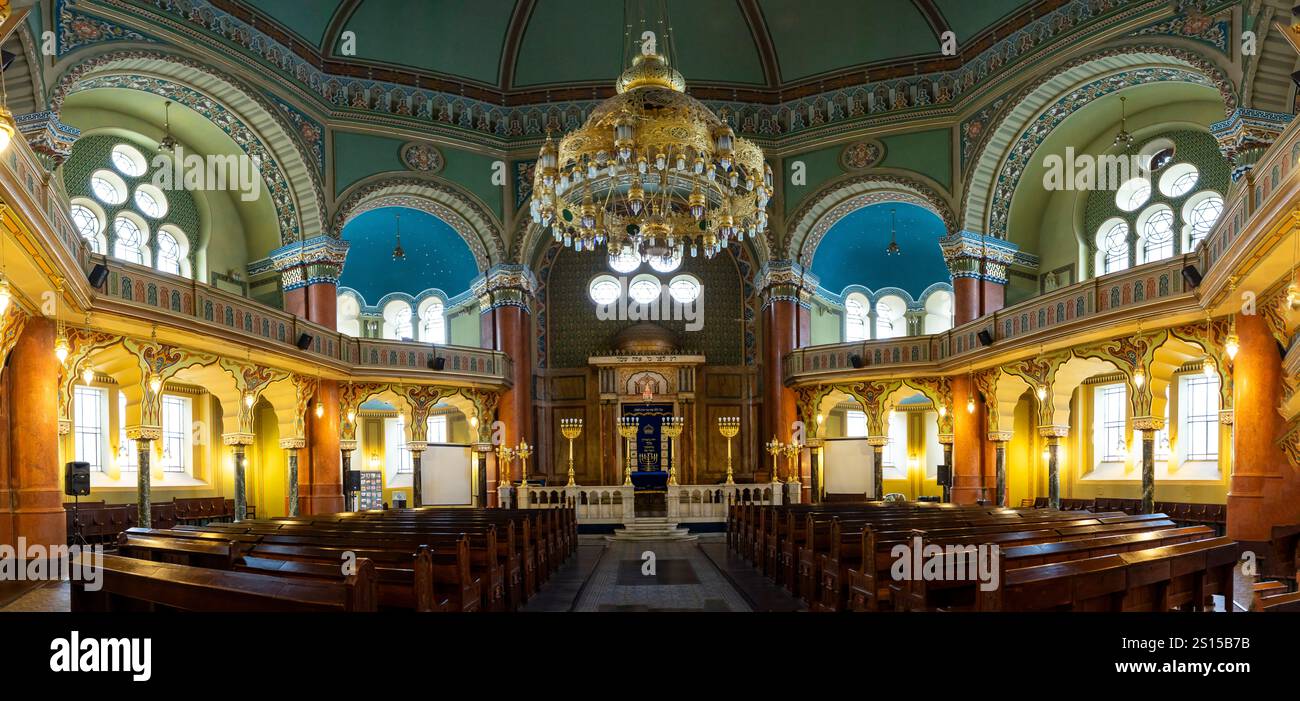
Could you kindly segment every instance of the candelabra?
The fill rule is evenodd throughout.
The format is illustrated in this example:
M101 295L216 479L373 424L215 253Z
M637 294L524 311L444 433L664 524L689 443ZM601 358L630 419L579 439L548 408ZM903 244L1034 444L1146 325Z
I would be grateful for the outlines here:
M739 433L740 427L740 417L719 417L717 420L717 426L721 434L727 438L727 463L726 484L734 484L732 464L732 457L731 440Z
M633 461L634 440L639 429L639 421L636 417L624 416L619 419L617 429L620 435L626 440L627 450L625 472L625 480L622 486L632 486L631 476Z
M798 481L798 476L799 472L797 462L799 454L801 450L801 446L792 442L783 447L784 452L787 460L787 482L793 483Z
M773 467L772 476L772 482L779 482L777 457L783 452L783 446L774 435L772 439L765 446L767 451L772 457L772 463Z
M568 476L568 480L566 486L576 486L575 478L573 452L573 441L582 434L583 426L583 418L561 418L560 423L561 434L569 441Z
M533 452L533 447L529 445L522 439L515 449L513 453L521 459L521 482L520 486L526 486L527 482L527 461Z
M503 445L498 445L495 451L498 462L499 483L508 486L511 484L511 475L510 464L513 460L515 456L515 450Z
M668 485L677 485L676 472L676 457L675 440L680 436L684 429L684 418L674 416L665 418L662 423L661 428L664 434L668 437L670 442L669 459L669 472Z

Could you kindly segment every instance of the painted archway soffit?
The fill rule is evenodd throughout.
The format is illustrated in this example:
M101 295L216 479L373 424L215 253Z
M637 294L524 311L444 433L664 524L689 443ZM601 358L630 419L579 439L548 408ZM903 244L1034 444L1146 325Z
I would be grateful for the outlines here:
M152 49L136 49L95 53L88 51L85 57L69 63L53 86L49 99L51 109L58 112L69 95L91 89L116 88L135 90L164 97L194 110L220 128L258 164L276 211L282 244L319 235L326 231L326 201L319 173L298 135L278 109L235 79L191 58ZM196 72L202 79L195 81Z
M593 85L578 84L522 90L512 88L504 60L498 85L454 79L401 66L356 60L338 61L243 0L182 0L154 5L117 0L90 0L78 6L84 12L101 12L133 27L165 37L171 34L228 56L233 45L246 71L261 80L270 74L313 97L326 109L406 117L498 139L541 137L548 125L580 123L611 87L612 78ZM715 108L729 107L741 132L770 138L854 120L907 111L911 120L926 110L937 109L946 113L983 88L1013 76L1016 69L1057 53L1100 41L1147 22L1151 33L1187 32L1187 23L1168 23L1175 8L1165 1L1125 2L1117 0L1029 0L1007 16L966 40L955 57L942 57L936 39L919 52L877 65L854 65L781 85L753 86L693 84L692 93ZM739 0L763 58L769 81L781 59L762 47L773 43L761 10L753 0ZM511 21L504 56L517 56L519 42L535 2L520 0ZM361 2L338 2L323 41L333 45L348 14ZM943 17L931 0L913 0L934 31L945 27ZM1188 6L1212 5L1215 12L1232 3L1207 1Z

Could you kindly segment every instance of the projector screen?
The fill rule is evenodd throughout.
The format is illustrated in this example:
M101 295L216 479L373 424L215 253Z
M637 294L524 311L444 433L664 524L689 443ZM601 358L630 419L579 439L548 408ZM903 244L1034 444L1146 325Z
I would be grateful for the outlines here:
M869 495L874 494L872 463L873 458L872 449L864 437L851 439L826 439L824 446L825 469L825 491L829 494L858 494Z
M471 469L472 451L469 446L453 445L431 445L423 453L421 465L422 505L471 505Z

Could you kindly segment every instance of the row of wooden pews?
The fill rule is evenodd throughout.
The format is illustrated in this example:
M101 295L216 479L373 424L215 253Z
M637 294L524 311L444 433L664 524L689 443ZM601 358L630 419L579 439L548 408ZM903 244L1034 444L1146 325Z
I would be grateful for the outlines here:
M1230 596L1237 549L1234 541L1217 537L1210 526L1181 526L1163 514L1127 514L1120 511L1088 512L927 503L865 502L786 506L735 505L728 515L728 545L816 611L1027 610L1162 610L1211 608L1214 593ZM897 580L891 571L900 553L929 552L936 545L941 556L926 561L943 571L967 573L963 576L933 579L916 575ZM974 558L994 544L999 548L995 571L983 572L985 582L997 580L997 588L979 587Z
M451 612L517 610L576 548L576 516L571 508L538 510L424 508L278 518L151 529L129 528L118 537L116 555L105 557L105 591L93 593L73 584L73 610L277 610L275 599L286 591L283 610L403 610ZM298 596L302 587L310 588L311 596Z
M103 501L88 502L68 502L64 504L67 530L70 539L78 532L89 542L112 543L122 531L139 525L137 504L108 504ZM150 512L152 524L160 528L170 528L176 525L206 523L212 521L228 521L234 519L234 500L217 497L199 497L195 498L175 498L171 501L151 503Z
M1154 511L1165 514L1171 519L1185 525L1210 525L1222 533L1226 527L1227 506L1223 504L1215 504L1157 501L1154 505ZM1130 514L1141 513L1141 499L1096 497L1088 499L1080 498L1064 498L1060 500L1060 511L1120 511ZM1032 505L1036 508L1048 508L1048 499L1041 497L1021 505L1026 506Z

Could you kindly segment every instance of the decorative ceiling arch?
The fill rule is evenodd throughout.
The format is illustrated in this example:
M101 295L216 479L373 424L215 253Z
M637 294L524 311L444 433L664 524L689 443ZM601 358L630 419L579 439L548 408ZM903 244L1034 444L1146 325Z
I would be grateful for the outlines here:
M947 196L936 186L919 177L891 174L872 174L846 177L831 182L807 200L787 222L787 252L792 255L797 254L798 262L806 268L810 267L818 245L835 224L849 214L863 207L884 202L903 202L919 206L933 213L941 219L949 233L956 231L956 216Z
M486 208L457 186L431 177L392 176L382 174L363 180L345 191L333 219L331 234L338 237L347 223L360 214L384 207L397 206L423 211L444 221L458 233L472 251L481 272L505 260L506 247L501 232L502 227Z
M1237 104L1235 87L1224 71L1214 62L1193 51L1169 46L1135 45L1109 49L1079 58L1046 75L1017 94L992 122L998 126L987 131L971 162L966 164L963 181L967 183L962 204L962 230L1006 238L1007 213L1021 173L1030 162L1037 148L1058 125L1080 108L1096 99L1133 86L1158 82L1185 82L1214 88L1222 96L1226 114L1231 114Z
M86 90L105 88L131 89L161 96L198 112L220 128L258 164L277 214L282 244L326 234L326 201L319 175L297 133L268 102L233 78L193 59L150 50L112 51L90 56L66 68L59 77L50 95L50 108L57 113L69 95Z

